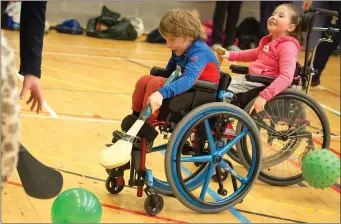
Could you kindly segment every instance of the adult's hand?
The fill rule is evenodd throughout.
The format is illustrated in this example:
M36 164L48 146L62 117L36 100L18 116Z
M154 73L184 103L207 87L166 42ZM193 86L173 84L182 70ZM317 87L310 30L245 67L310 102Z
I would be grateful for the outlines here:
M303 1L302 6L302 10L304 11L310 9L312 5L312 1L310 0L306 1Z
M30 74L26 74L24 77L23 87L21 92L20 97L21 100L25 98L27 94L27 93L30 89L31 94L30 97L26 103L28 106L31 102L32 104L30 110L35 111L39 114L39 111L42 111L44 101L39 78L35 76Z

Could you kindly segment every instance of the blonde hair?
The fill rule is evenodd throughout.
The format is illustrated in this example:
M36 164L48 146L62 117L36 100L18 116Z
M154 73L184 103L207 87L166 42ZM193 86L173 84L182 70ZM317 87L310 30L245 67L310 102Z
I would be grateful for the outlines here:
M180 9L175 9L166 13L162 18L160 22L159 28L159 32L160 32L162 36L168 36L170 35L174 37L191 37L196 40L196 39L207 40L207 33L203 30L198 11L195 10L191 11Z

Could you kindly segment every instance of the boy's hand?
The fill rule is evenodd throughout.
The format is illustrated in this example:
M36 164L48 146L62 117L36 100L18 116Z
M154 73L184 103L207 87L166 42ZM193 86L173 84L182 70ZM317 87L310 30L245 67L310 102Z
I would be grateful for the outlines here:
M156 91L158 92L153 93L148 99L147 105L148 103L151 106L152 112L153 113L158 110L161 106L162 105L163 97L160 92Z
M255 109L257 113L258 113L264 110L264 107L266 103L266 100L263 98L259 96L258 96L254 102L251 108L250 109L249 113L250 115L253 111Z

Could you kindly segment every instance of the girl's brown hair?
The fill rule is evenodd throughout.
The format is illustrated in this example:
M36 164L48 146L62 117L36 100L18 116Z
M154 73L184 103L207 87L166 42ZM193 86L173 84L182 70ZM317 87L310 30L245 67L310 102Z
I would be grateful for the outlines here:
M160 22L159 28L159 32L164 36L183 37L191 37L196 40L197 39L206 40L207 36L206 32L203 30L201 22L199 17L199 13L195 10L191 11L180 9L175 9L166 13L162 18Z
M284 6L288 8L291 12L291 24L295 24L296 26L296 28L291 32L288 34L298 40L301 45L305 44L304 43L304 38L302 33L303 15L291 4L283 4L280 6Z

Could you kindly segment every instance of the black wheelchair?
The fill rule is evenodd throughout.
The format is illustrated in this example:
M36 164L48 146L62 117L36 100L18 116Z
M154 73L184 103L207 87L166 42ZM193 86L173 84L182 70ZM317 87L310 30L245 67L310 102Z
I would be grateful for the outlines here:
M338 16L338 12L321 9L311 9L304 13L303 20L302 31L307 33L305 45L306 46L303 66L297 63L294 79L290 88L279 94L266 104L265 110L258 114L254 112L251 116L257 124L261 134L263 150L262 169L259 175L260 180L271 185L286 186L301 183L303 179L300 167L305 155L312 150L324 148L328 148L330 144L330 128L328 119L324 111L320 105L315 99L308 95L310 88L312 78L315 74L313 63L318 45L322 42L332 42L332 36L340 30L332 27L324 28L313 27L314 21L317 15ZM234 104L248 112L252 105L256 96L275 79L271 77L259 76L248 74L248 67L235 65L229 67L233 73L243 74L248 81L262 83L265 87L260 87L243 94L237 94L230 102ZM232 159L247 166L250 162L248 158L249 154L246 141L242 141L237 147L236 151L230 150L228 153ZM321 31L326 32L327 38L321 38L313 49L311 59L309 64L310 35L312 31Z

